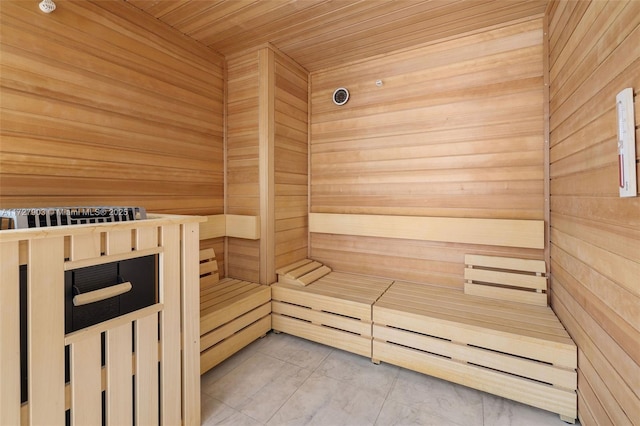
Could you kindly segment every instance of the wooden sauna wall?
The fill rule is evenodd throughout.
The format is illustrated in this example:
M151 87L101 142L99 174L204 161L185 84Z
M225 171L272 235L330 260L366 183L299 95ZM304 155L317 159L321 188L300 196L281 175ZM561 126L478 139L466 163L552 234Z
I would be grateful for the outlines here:
M226 83L227 91L226 114L226 202L225 213L243 215L260 216L259 136L259 108L260 104L259 87L259 55L257 50L227 59L227 78ZM255 282L259 282L260 266L260 241L232 238L227 238L227 275Z
M59 1L56 11L48 15L39 10L37 1L2 1L0 20L2 73L0 171L0 204L1 208L58 205L140 205L149 211L191 214L223 214L223 59L211 50L189 39L123 1L75 2Z
M616 93L627 87L633 87L635 93L636 151L640 156L640 101L640 1L583 2L561 2L549 5L550 95L551 278L552 306L578 346L578 395L580 420L583 425L640 424L640 198L618 198Z
M544 219L544 141L543 18L537 17L377 58L311 74L311 176L310 180L311 212L520 219ZM461 287L465 252L511 255L542 259L543 251L375 238L311 234L311 256L339 270ZM340 108L331 101L333 90L343 86L350 90L351 96L347 104ZM377 87L376 80L382 80L382 87Z
M270 46L266 45L256 50L227 59L227 176L226 213L258 216L262 217L261 240L228 239L228 267L230 276L267 284L275 281L275 268L307 257L308 159L308 97L308 72Z
M275 52L274 58L275 86L275 120L274 175L275 217L275 269L282 267L307 257L308 253L308 87L308 72L283 55Z

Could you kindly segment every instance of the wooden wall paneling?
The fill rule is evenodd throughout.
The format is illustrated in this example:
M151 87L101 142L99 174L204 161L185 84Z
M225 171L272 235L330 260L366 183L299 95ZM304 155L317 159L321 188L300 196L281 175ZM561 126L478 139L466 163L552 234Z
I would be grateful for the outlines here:
M536 18L469 35L337 67L312 72L310 78L310 211L315 213L366 214L474 218L545 219L544 114L543 19ZM311 255L334 267L346 267L352 272L391 274L390 263L408 266L407 280L418 281L439 279L426 266L418 267L414 255L395 256L399 243L384 240L388 253L365 257L366 248L359 245L360 237L311 236ZM350 90L351 96L347 104L339 108L331 102L331 93L342 85ZM351 249L355 247L364 252L328 250L325 245L330 238L339 239ZM427 261L438 256L428 251L441 248L421 242L421 260ZM445 273L443 285L454 286L462 271L452 270ZM488 249L508 257L511 249ZM539 251L528 254L541 259L545 255ZM380 88L374 82L379 79L384 83ZM347 266L350 260L361 266ZM476 245L475 250L487 250Z
M568 276L572 277L578 281L582 289L588 294L592 294L613 314L623 318L626 324L622 324L617 321L610 324L603 324L603 327L612 326L634 327L636 330L640 330L640 324L637 320L637 305L632 292L615 283L616 279L608 277L590 267L589 263L575 262L576 247L562 248L554 248L556 261L568 271ZM601 247L611 253L622 257L627 249L633 255L628 259L638 262L638 247L640 239L637 233L620 234L620 229L612 226L598 228L592 227L589 221L553 214L552 219L557 229L563 229L566 242L574 243L577 236L582 236L586 244L592 247ZM631 354L635 351L627 351ZM611 238L612 234L616 238Z
M552 306L579 346L579 416L582 424L635 424L640 416L640 346L640 293L636 279L640 274L640 198L620 199L618 195L615 96L623 88L632 86L637 93L640 83L640 3L632 1L611 2L562 2L550 10L550 97L551 287Z
M506 249L497 247L452 243L368 237L357 237L345 235L311 233L310 242L313 252L313 259L329 265L335 270L354 273L365 273L369 275L414 282L422 282L435 285L463 289L464 255L470 253L498 256L508 255L517 257L533 259L542 259L541 251L536 249Z
M574 92L569 95L555 92L551 107L556 111L551 121L552 128L560 127L560 123L568 122L573 123L586 118L584 114L602 114L611 104L604 101L607 92L596 93L597 88L602 88L601 84L600 73L604 73L613 77L610 81L612 86L618 86L623 79L632 84L637 82L633 78L629 82L629 78L635 74L619 75L619 70L627 68L638 69L637 59L640 54L640 49L635 42L640 36L640 31L636 22L635 30L625 39L620 43L620 48L611 53L603 62L599 63L594 71ZM583 105L587 107L577 117L568 111L574 111ZM558 104L558 99L565 99L561 109ZM600 105L595 104L599 100L603 101Z
M272 46L265 45L256 50L228 58L228 78L227 157L227 214L252 215L260 218L260 241L255 243L229 238L229 274L235 277L267 284L275 281L275 268L307 256L307 174L308 170L307 139L307 72Z
M259 263L260 247L259 240L250 240L235 238L228 238L228 243L227 254L228 258L226 275L232 277L245 280L250 280L258 283L260 270L260 261Z
M603 404L603 408L608 412L615 412L624 413L628 418L624 421L633 424L632 419L637 418L640 407L637 403L637 396L633 390L637 385L630 384L628 380L638 380L633 377L623 376L623 372L614 364L619 361L624 363L621 369L629 370L629 365L634 363L628 361L628 355L621 352L619 348L580 305L568 296L568 292L558 284L556 284L552 301L555 299L554 310L565 326L582 352L594 366L593 376L584 369L579 359L578 366L578 371L585 375L591 382L601 381L605 386L596 390L598 400L588 401L596 405ZM552 255L552 271L558 267L555 263ZM606 405L606 401L613 402L613 406ZM602 344L611 344L611 347L603 347ZM566 306L559 300L564 300L568 302ZM599 418L597 424L604 423ZM578 388L578 392L580 395L582 389ZM610 355L615 352L615 356Z
M579 77L570 78L572 74L585 65L584 60L592 50L595 43L617 19L621 11L628 6L629 1L618 1L614 2L590 2L583 18L573 30L575 34L569 40L561 55L556 56L550 70L551 77L556 83L555 90L561 90L563 84L567 83L571 85L570 91L575 89L575 85L588 76L588 73L579 72ZM598 48L608 50L612 46L602 45ZM559 75L558 70L564 70Z
M543 112L544 128L543 132L544 142L544 161L543 165L544 169L544 210L545 232L544 259L547 277L550 271L550 185L549 181L550 169L550 108L549 103L550 95L549 48L549 15L545 14L543 21L543 68L544 90ZM547 298L549 297L548 286L548 279L547 282ZM549 300L547 300L547 305L549 304Z
M60 6L53 15L44 15L33 4L17 1L3 2L2 25L2 142L0 156L2 162L0 203L4 207L81 204L107 204L142 205L149 210L205 214L223 212L222 130L223 75L221 58L210 50L187 39L124 2L70 2Z
M230 214L260 216L259 131L259 105L260 101L259 82L259 58L256 50L227 59L227 95L226 162L226 200L225 213ZM227 245L225 262L227 269L222 275L255 282L259 282L260 242L227 237Z
M276 50L275 55L275 96L274 111L275 129L274 164L275 229L275 253L274 264L276 269L307 257L308 243L308 72Z
M611 424L629 424L629 420L627 416L616 402L613 394L608 391L602 391L607 389L607 385L596 371L589 359L584 356L584 352L579 351L578 356L578 361L581 367L578 373L580 390L579 393L583 400L582 406L588 406L588 411L596 414L589 413L594 425L596 423L595 419L611 420ZM585 421L586 425L592 423Z
M260 269L259 284L269 284L276 281L275 264L275 184L274 179L275 165L275 53L269 47L264 47L258 51L259 63L259 123L259 173L261 234L260 243Z

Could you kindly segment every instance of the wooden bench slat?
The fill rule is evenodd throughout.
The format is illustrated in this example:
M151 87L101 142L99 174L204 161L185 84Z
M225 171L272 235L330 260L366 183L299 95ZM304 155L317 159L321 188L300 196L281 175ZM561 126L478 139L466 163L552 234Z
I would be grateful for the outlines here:
M306 274L322 266L320 262L313 261L308 263L290 271L285 274L286 278L297 279Z
M546 277L531 275L526 275L517 273L479 269L475 268L473 269L467 268L464 272L464 278L467 280L498 284L537 290L542 290L546 291L547 285L547 281Z
M374 315L374 324L386 325L412 331L474 345L502 352L556 364L569 368L577 368L577 357L575 344L568 338L531 333L523 334L515 333L507 327L491 327L452 320L444 315L431 315L427 316L421 311L409 308L401 310L396 306L383 306L376 304L373 311Z
M397 309L401 311L408 311L421 314L426 318L439 318L444 320L466 324L518 335L527 336L543 339L554 340L568 338L566 333L563 329L552 328L530 324L522 321L518 322L496 316L492 317L475 314L473 311L453 311L445 307L430 306L426 308L424 305L409 303L403 305L391 304L384 299L375 306L382 306Z
M364 275L337 271L333 271L333 274L325 278L325 280L337 283L342 283L358 285L367 286L371 285L375 285L384 281L385 282L392 281L391 279Z
M371 336L371 322L353 319L343 316L334 315L326 312L314 310L286 303L274 301L272 304L272 312L276 314L281 314L289 317L298 318L318 324L344 330L364 336Z
M199 275L201 276L207 274L216 273L218 270L217 262L215 261L208 261L210 262L206 262L200 263L199 268Z
M260 289L258 284L242 281L219 291L216 297L210 296L201 300L201 311L211 309L217 306L226 304L227 300L233 299L244 294L248 294L252 292Z
M395 284L375 303L374 308L384 308L398 311L400 315L405 312L415 315L421 315L426 319L435 317L450 321L463 323L473 326L482 326L489 329L493 329L513 334L573 343L568 334L550 308L546 307L548 320L558 324L551 328L546 324L531 323L526 321L526 316L518 321L511 317L503 316L500 311L495 311L492 315L482 314L469 309L454 309L448 304L439 304L437 299L429 303L401 298L395 298ZM532 305L521 305L524 311L528 310ZM415 325L420 328L422 322Z
M543 307L534 305L526 306L519 305L515 306L512 302L503 300L480 297L469 295L460 290L421 284L405 283L396 280L391 290L394 290L387 293L387 297L403 298L407 300L413 300L428 304L433 303L457 306L464 306L468 309L472 309L480 311L487 310L502 312L512 312L525 317L529 321L543 321L549 318L549 311L548 307L544 306ZM556 322L555 315L552 321Z
M546 267L544 261L493 256L471 255L465 255L466 267L464 273L466 283L464 287L464 292L475 296L506 300L512 302L546 306L548 302L546 293L547 289L547 279L544 275L546 271ZM506 286L509 288L502 288L498 286ZM536 294L530 290L536 290Z
M251 283L245 281L239 280L221 280L205 289L201 289L200 296L202 301L207 300L214 297L219 297L232 290L238 288L243 287Z
M205 292L210 288L216 284L217 284L219 280L219 276L216 274L214 275L208 275L200 278L200 292L201 294Z
M276 274L281 275L285 275L291 271L309 263L314 262L310 259L303 259L301 260L296 262L292 264L288 265L285 266L276 270Z
M413 349L374 340L373 345L374 354L381 360L398 366L460 384L554 412L569 419L575 419L577 414L576 391L558 388L542 383L524 379L497 371L457 362L441 357Z
M242 294L227 300L225 304L212 307L201 311L201 330L211 330L214 328L227 323L231 320L254 308L258 304L262 304L271 300L270 288L266 285L251 292Z
M234 334L215 345L201 352L200 365L200 373L203 374L246 346L250 343L265 335L271 328L271 318L266 316L245 328L239 332Z
M204 249L200 250L199 255L199 260L202 261L209 259L215 259L215 254L214 249L210 248L208 249Z
M535 315L530 315L533 310L528 308L534 305L523 305L524 309L512 306L504 307L499 304L492 304L493 300L484 298L476 299L476 303L465 299L474 299L459 292L460 297L445 298L436 295L431 300L420 299L402 294L398 294L395 288L391 289L380 303L393 304L400 306L414 306L419 307L427 314L432 310L440 311L444 310L453 316L459 312L465 315L470 312L477 316L488 320L497 319L508 322L517 328L539 328L554 331L562 335L567 335L565 330L555 316L549 312L549 308L545 306L546 312L536 312ZM490 303L478 303L487 301Z
M493 287L485 285L480 285L472 283L466 283L464 287L467 294L477 296L506 300L513 302L531 304L542 306L547 306L547 293L526 292L519 290L511 289L507 288Z
M302 276L298 279L302 284L307 285L323 277L331 272L331 268L323 265L322 266Z
M263 304L238 317L227 324L219 327L211 331L201 331L200 350L203 351L236 333L261 318L266 316L270 313L271 309L268 304Z
M296 320L282 315L273 315L272 322L273 329L283 331L287 333L313 341L360 355L368 357L371 355L371 338L367 337L363 337L347 332L333 328Z
M370 321L371 315L371 302L365 299L351 297L347 298L338 298L332 295L325 295L320 292L301 292L299 287L293 287L277 284L272 285L272 296L273 300L286 302L318 310L322 310Z
M383 279L377 282L368 284L367 287L357 285L357 281L344 286L335 285L330 282L327 284L323 278L313 283L308 287L311 292L318 292L336 294L340 297L348 298L354 296L362 297L366 299L368 303L372 303L376 301L385 290L390 286L393 281Z
M423 335L419 335L413 332L394 329L377 325L374 325L374 335L377 340L391 342L407 347L412 347L424 351L452 358L457 360L507 372L569 389L576 384L577 374L575 370L557 367L547 363L543 363L533 360L509 355L477 347Z
M465 257L465 264L470 265L500 269L504 269L524 271L539 273L546 273L546 265L543 260L527 259L493 256L477 255L467 254Z

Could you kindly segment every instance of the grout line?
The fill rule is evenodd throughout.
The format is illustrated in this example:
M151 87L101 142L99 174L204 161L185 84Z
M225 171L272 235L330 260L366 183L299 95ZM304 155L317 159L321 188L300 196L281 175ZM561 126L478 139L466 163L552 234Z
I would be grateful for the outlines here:
M291 394L278 408L270 418L263 424L268 424L291 399L318 369L335 349L331 348L331 350L325 356L318 364L315 368L304 368L300 366L284 360L279 360L285 363L300 369L305 370L311 371L311 375L310 373ZM291 336L297 338L297 336ZM281 334L286 334L285 332ZM270 355L264 354L268 356Z
M397 368L396 373L391 384L388 389L382 403L375 420L373 424L376 425L382 412L382 411L388 400L389 396L395 387L399 377L400 370L401 369ZM377 367L381 365L382 364L375 364L372 362L373 365Z

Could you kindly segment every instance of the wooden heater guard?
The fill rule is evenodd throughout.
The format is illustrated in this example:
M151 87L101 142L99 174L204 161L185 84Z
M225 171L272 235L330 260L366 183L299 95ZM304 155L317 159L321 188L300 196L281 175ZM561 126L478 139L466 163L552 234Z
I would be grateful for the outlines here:
M0 255L2 266L0 273L0 326L2 339L0 347L0 424L65 424L65 410L70 409L72 425L101 424L103 390L106 397L105 410L107 425L132 424L200 424L199 317L199 224L204 218L193 216L149 215L149 219L141 221L0 231ZM158 303L122 316L64 335L64 271L139 257L158 254ZM27 287L28 401L23 405L20 400L20 332L19 265L27 265ZM68 345L70 356L70 381L65 384L65 349ZM105 335L105 366L101 365L101 337Z

